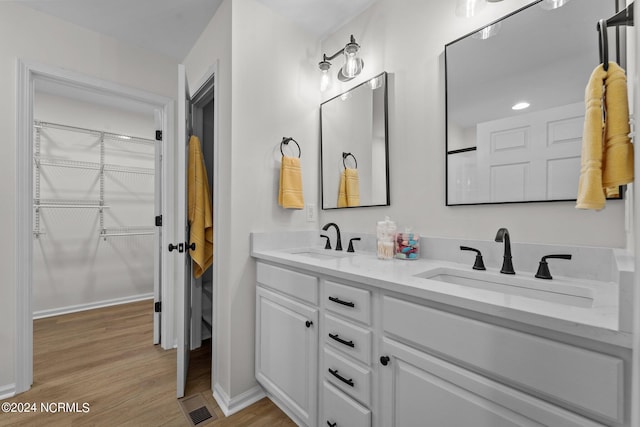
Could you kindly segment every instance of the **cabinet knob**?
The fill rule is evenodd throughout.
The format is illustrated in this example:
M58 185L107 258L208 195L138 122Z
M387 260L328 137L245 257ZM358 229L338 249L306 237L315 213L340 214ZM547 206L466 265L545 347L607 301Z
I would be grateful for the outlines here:
M331 422L327 420L327 425L330 427L335 427L337 426L337 422L331 423Z
M381 356L380 358L380 362L383 366L387 366L390 360L390 357L386 356Z
M305 323L306 327L309 328L313 325L313 322L308 320Z

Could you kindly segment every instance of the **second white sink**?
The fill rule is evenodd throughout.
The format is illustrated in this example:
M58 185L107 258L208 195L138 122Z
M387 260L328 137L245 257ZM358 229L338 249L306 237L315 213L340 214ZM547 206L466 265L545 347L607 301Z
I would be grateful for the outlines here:
M342 258L348 256L348 254L344 252L332 250L319 249L313 248L299 248L294 250L289 251L290 254L299 255L316 259L331 259Z
M589 288L556 281L545 281L533 278L507 275L486 271L468 271L443 267L426 271L414 276L427 279L464 286L531 298L562 304L588 308L593 306L593 291Z

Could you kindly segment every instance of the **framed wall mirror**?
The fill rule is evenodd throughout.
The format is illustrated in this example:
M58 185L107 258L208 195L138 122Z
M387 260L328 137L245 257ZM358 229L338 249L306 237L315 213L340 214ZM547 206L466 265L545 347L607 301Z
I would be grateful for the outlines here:
M584 91L592 71L599 63L597 21L612 17L618 10L617 0L580 0L564 2L541 0L533 3L477 31L445 45L446 93L446 205L575 200L577 196L584 117ZM624 67L624 37L618 36L626 27L609 27L609 58Z
M383 73L321 104L320 110L321 130L321 159L322 209L330 209L390 205L389 189L387 95L387 72Z

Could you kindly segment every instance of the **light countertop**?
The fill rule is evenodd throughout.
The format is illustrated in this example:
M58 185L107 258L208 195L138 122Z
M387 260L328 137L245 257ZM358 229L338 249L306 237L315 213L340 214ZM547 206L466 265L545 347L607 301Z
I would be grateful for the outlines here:
M547 289L555 293L557 289L569 288L580 291L594 299L590 307L547 301L535 298L440 281L417 276L429 276L440 271L457 271L466 276L492 281L508 280L497 269L487 266L487 271L473 271L470 264L425 258L409 261L397 259L381 260L374 253L366 252L347 253L321 249L314 234L307 233L308 239L282 239L276 244L269 244L265 233L252 233L252 244L251 255L257 259L301 270L330 279L339 279L372 286L380 289L436 302L501 318L626 348L632 348L632 334L619 331L618 284L606 281L568 278L554 275L554 279L550 281L534 279L532 273L524 272L511 276L510 280Z

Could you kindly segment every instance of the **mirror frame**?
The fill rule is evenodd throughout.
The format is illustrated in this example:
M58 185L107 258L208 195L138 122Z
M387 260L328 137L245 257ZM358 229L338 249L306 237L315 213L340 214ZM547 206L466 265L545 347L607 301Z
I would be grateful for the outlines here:
M385 71L325 101L320 104L320 180L321 190L320 194L321 200L321 205L323 210L341 209L350 209L366 207L386 206L390 206L389 157L389 137L388 114L388 73ZM383 97L385 145L385 164L384 168L385 180L385 189L386 195L384 203L376 204L368 204L364 205L339 207L326 207L324 199L324 168L322 120L322 107L329 102L345 95L352 91L357 89L362 86L369 84L370 81L378 78L383 78Z
M459 153L463 152L476 150L475 147L448 151L449 141L449 105L447 69L447 47L466 38L470 37L488 26L493 25L521 12L542 2L544 0L536 0L492 21L446 44L443 52L444 60L445 107L445 148L444 152L445 160L445 206L466 206L489 205L517 204L528 203L571 202L577 201L577 192L576 198L566 199L553 199L529 200L485 202L461 203L450 203L449 198L449 154ZM614 28L615 52L615 57L618 63L626 70L626 40L622 32L625 27L621 25ZM618 197L607 197L607 200L622 200L627 187L628 186L624 185L620 187ZM625 8L624 0L612 0L615 4L615 13ZM593 43L597 48L597 39L596 22L594 22L594 38ZM612 31L612 26L608 28ZM609 17L602 17L605 19Z

